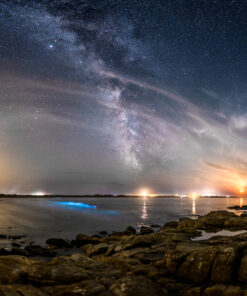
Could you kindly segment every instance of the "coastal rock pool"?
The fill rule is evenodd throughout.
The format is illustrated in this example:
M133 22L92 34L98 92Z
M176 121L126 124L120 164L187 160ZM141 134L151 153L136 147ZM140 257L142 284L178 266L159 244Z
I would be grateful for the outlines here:
M181 217L189 216L203 215L213 210L227 210L228 206L243 204L247 204L247 200L243 198L219 198L205 197L194 199L185 197L169 198L90 198L39 198L0 198L0 234L11 235L25 235L24 242L28 243L31 241L41 244L48 238L53 237L60 237L69 239L73 239L78 233L83 233L92 235L103 230L108 232L124 230L129 225L138 228L143 225L157 224L162 225L168 221L177 220ZM0 246L5 246L9 244L9 240L0 239ZM234 211L236 214L241 213L238 211Z

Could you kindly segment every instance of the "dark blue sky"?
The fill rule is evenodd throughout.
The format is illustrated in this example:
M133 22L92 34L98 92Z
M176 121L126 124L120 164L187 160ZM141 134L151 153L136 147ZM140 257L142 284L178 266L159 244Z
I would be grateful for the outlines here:
M26 193L40 191L51 193L131 193L145 187L156 193L182 193L196 191L202 193L236 193L244 190L246 185L247 113L247 20L247 1L81 1L70 0L55 1L0 1L0 160L2 169L0 173L0 191L12 193Z

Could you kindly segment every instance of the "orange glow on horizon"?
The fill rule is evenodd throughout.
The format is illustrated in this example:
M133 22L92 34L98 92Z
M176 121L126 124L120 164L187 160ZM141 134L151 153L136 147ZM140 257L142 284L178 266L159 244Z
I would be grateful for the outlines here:
M188 196L193 199L195 199L199 197L199 195L195 192L192 193Z
M139 194L140 196L145 197L149 196L148 191L146 189L142 189Z

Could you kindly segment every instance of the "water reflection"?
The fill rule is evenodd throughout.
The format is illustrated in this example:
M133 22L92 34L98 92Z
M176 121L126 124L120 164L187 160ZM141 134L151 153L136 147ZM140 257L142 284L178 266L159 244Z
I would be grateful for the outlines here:
M142 213L141 217L144 221L145 220L148 218L147 211L146 202L146 198L143 198Z
M193 196L192 199L192 214L195 215L196 215L196 197Z

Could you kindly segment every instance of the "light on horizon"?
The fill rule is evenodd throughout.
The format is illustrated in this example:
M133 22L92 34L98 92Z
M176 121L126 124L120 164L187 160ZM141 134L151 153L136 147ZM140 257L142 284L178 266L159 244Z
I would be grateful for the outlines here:
M149 195L148 191L145 189L141 189L139 195L142 197L148 197Z
M192 193L188 196L193 199L195 199L199 197L199 195L195 192Z
M31 195L36 196L45 196L46 194L47 193L40 191L35 192L31 193Z

